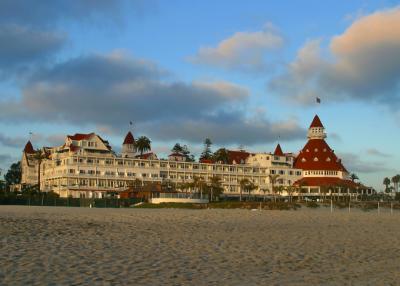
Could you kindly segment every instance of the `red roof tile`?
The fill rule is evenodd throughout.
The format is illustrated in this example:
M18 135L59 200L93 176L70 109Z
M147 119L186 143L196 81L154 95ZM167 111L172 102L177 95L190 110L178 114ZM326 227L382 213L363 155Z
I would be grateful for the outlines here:
M274 150L274 155L277 156L284 156L284 155L281 148L280 144L279 143L276 147L275 152Z
M136 158L145 159L149 159L149 157L150 157L155 153L151 152L150 153L146 153L141 155L137 155Z
M200 159L199 163L200 162L201 163L205 163L210 164L214 163L213 160L209 159Z
M246 159L250 156L250 153L243 151L234 151L228 150L228 164L233 164L233 163L237 164L241 164L245 163Z
M133 136L131 132L129 131L126 136L124 140L123 145L128 144L135 144L135 141Z
M35 151L30 141L28 141L25 146L23 151L28 154L34 154L35 152Z
M310 126L310 128L315 127L322 127L322 128L324 127L319 117L317 116L319 115L315 115L315 116Z
M333 150L329 146L323 139L310 139L303 148L300 152L295 160L294 164L294 168L306 170L327 170L342 171L347 172L340 159L338 159Z
M355 188L360 186L360 185L350 180L347 180L335 177L303 177L303 178L295 182L294 185L313 186L334 186L343 185L349 187L353 187Z
M89 138L95 134L93 133L85 134L77 133L74 135L67 135L68 138L75 141L86 140L91 139Z

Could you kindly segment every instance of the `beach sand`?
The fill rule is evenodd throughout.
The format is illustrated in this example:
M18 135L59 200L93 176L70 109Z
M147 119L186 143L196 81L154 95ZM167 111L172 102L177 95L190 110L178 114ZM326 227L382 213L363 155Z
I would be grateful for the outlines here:
M330 213L329 209L288 211L212 210L154 209L102 209L47 207L0 206L0 285L308 285L400 285L400 212L364 212L355 210L350 213L344 210Z

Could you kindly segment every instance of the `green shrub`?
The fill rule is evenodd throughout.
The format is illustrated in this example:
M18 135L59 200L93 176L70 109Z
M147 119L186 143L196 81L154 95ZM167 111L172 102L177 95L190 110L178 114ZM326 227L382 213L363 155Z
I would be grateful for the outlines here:
M312 202L309 202L305 205L309 208L319 208L320 206L317 202L311 201Z

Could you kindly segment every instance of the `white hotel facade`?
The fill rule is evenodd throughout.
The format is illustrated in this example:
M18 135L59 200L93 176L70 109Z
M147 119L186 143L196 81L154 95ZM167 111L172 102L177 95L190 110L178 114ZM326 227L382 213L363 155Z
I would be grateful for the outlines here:
M40 183L42 191L54 191L62 197L93 197L98 198L105 197L107 193L125 191L135 181L140 180L143 184L150 183L170 183L179 189L180 183L190 182L196 177L201 177L208 183L213 176L219 176L223 187L225 196L240 196L240 181L246 177L258 187L251 194L255 195L264 195L264 191L271 194L272 186L271 175L279 175L274 186L289 186L301 182L301 187L306 187L309 193L320 193L322 185L340 184L350 186L355 184L348 179L349 174L340 161L326 143L324 128L317 115L309 128L307 143L302 151L296 155L292 153L283 153L279 144L273 153L250 153L243 151L229 151L229 164L210 162L205 163L195 162L187 162L172 153L168 160L160 159L153 153L139 154L135 146L135 140L129 131L122 145L122 154L116 154L107 141L95 134L76 134L72 136L66 136L64 144L58 147L43 147L42 152L46 155L40 165ZM22 185L38 185L38 164L32 144L28 142L24 149L21 163L22 169Z
M155 155L151 153L140 156L136 151L133 144L123 144L123 151L121 155L116 155L111 149L107 142L97 135L93 134L77 134L73 136L67 136L63 146L51 148L43 148L43 152L47 153L47 158L42 161L40 169L41 175L41 191L54 191L62 197L104 197L107 193L126 190L131 183L138 179L144 183L162 183L167 181L179 187L179 183L190 182L195 177L201 177L207 182L214 176L219 176L224 189L224 195L233 196L240 195L240 180L247 178L259 187L252 194L263 194L262 189L272 190L269 174L278 174L279 178L274 185L290 185L301 178L302 170L292 168L295 157L291 154L284 154L262 153L252 154L242 151L236 151L236 154L242 152L247 159L243 162L232 162L232 164L188 162L177 160L167 160L157 159ZM22 184L35 185L38 181L38 164L29 145L23 152L22 165Z

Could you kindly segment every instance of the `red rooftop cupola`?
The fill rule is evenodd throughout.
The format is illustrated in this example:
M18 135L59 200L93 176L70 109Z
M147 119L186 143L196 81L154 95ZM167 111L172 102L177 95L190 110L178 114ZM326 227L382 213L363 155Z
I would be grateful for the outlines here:
M311 123L310 128L316 127L323 128L324 128L324 127L319 117L317 116L319 115L315 115L315 116L312 122Z
M135 144L135 141L133 136L131 132L129 131L126 136L124 140L123 145L132 144L132 145Z
M35 152L35 151L30 141L28 141L25 146L23 151L27 154L34 154Z
M276 156L284 156L283 152L279 143L278 143L275 149L274 154Z
M325 129L321 121L317 115L316 114L309 128L308 133L308 139L324 139L326 138Z

